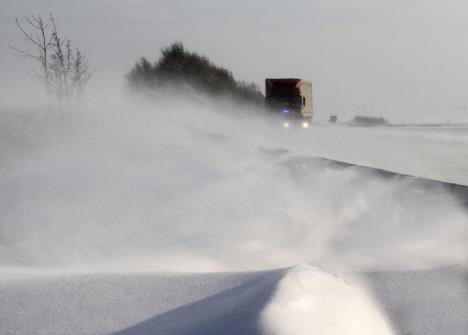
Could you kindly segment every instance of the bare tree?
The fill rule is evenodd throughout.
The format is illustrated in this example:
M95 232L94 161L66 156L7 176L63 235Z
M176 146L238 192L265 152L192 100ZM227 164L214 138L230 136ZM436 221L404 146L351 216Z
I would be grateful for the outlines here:
M70 38L61 36L54 19L53 15L49 14L46 21L40 16L31 15L22 20L15 18L16 25L29 45L33 47L34 52L27 49L20 49L13 46L9 46L13 51L15 55L19 56L32 58L38 62L41 70L39 76L45 86L48 96L54 95L58 99L61 108L63 100L67 101L69 107L71 99L80 99L87 84L91 77L93 71L90 70L87 59L77 48L73 48Z
M44 82L48 94L50 94L49 61L48 63L49 50L50 50L53 37L49 23L45 23L41 16L32 15L24 18L24 22L22 22L15 16L15 22L18 28L27 42L34 47L35 51L29 51L26 49L20 49L13 46L9 46L13 51L16 56L27 57L34 59L39 62L41 71L39 75Z
M74 90L74 96L81 97L84 91L86 85L92 76L92 72L89 67L87 59L78 49L75 49L73 57L73 60L70 74L71 84Z

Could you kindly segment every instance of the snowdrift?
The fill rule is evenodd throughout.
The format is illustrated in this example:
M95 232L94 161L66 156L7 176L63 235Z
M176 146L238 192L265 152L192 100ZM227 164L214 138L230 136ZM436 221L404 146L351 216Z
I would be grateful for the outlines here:
M345 331L349 334L392 334L387 322L364 292L346 283L343 279L329 275L310 267L303 267L290 270L280 270L256 273L204 274L190 275L154 274L66 274L16 278L2 283L0 303L2 307L7 307L0 317L2 333L21 334L86 334L109 333L126 335L137 334L302 334L311 330L323 334L334 334Z

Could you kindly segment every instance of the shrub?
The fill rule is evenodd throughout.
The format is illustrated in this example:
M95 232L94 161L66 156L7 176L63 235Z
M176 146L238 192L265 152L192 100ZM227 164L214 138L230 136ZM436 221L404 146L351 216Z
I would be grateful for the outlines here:
M179 41L162 50L162 54L159 60L152 64L145 58L141 58L134 66L127 76L129 87L133 90L138 90L145 89L156 90L168 86L189 85L196 90L215 96L229 96L244 101L257 104L263 103L263 95L256 84L235 80L231 72L224 68L214 64L206 57L193 52L187 51Z

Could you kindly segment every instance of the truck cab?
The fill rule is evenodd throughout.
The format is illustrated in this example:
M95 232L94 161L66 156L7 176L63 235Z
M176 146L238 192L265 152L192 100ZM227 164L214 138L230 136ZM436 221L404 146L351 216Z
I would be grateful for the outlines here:
M265 81L265 101L267 108L280 115L284 127L288 128L299 124L302 128L308 128L312 120L313 113L312 94L312 84L309 82L301 79L293 78L267 78Z

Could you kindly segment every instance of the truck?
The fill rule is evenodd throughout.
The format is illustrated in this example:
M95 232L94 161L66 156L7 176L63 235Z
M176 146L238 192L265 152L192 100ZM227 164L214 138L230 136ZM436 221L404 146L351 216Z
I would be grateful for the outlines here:
M298 125L303 128L308 128L312 122L313 112L312 83L303 79L293 78L267 78L265 81L265 101L267 108L280 115L283 127L287 128Z

